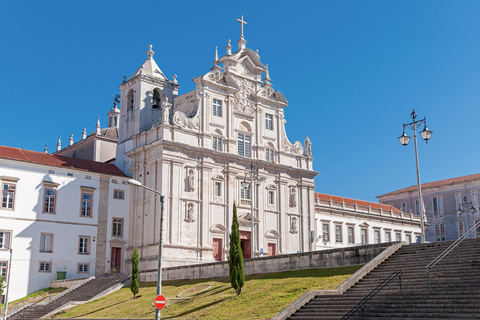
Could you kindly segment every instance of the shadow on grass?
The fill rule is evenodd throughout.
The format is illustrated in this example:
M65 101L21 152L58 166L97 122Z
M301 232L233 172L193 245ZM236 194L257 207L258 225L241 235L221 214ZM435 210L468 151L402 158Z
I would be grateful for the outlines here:
M106 307L93 310L90 312L89 312L82 314L76 315L77 318L80 317L92 314L112 307L123 303L128 301L131 299L125 299L127 300L120 301L116 303L106 306Z
M190 314L200 310L205 309L223 302L227 300L229 300L233 298L234 297L229 297L227 298L221 299L210 303L208 304L202 305L196 308L194 308L179 314L168 316L163 316L164 319L178 319L182 317Z
M327 277L343 275L349 275L354 273L363 266L349 266L351 267L331 268L305 269L303 270L287 271L272 273L247 275L245 280L264 279L273 279L294 278L317 277Z

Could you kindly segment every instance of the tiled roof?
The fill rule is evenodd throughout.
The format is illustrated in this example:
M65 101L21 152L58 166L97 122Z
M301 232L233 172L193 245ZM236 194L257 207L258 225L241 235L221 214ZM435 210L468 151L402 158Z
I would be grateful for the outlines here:
M347 204L360 206L365 207L370 207L376 209L380 209L389 211L391 210L394 212L400 213L401 211L398 209L390 205L375 203L377 202L371 202L360 200L331 195L320 193L315 193L315 199L317 199L327 201L331 201L339 203L343 203Z
M464 176L453 178L442 180L421 184L422 191L424 189L425 189L438 187L446 185L454 184L459 183L466 182L474 180L479 180L480 178L480 172L479 174L475 174ZM409 187L398 190L378 196L376 197L378 198L386 196L390 196L406 192L415 191L417 191L417 185L414 185Z
M4 146L0 146L0 158L20 161L63 168L64 169L72 169L90 172L127 177L119 168L112 164L103 163L94 161L68 157L38 152L22 149Z

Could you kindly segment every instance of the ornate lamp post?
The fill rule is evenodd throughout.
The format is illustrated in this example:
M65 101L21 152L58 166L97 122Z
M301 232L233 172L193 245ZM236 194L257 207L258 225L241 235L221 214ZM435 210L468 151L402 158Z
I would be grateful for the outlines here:
M460 204L459 202L459 206L457 210L457 213L460 217L464 212L465 214L466 228L467 232L469 230L468 225L468 212L475 214L477 211L478 210L474 207L472 202L467 200L467 198L468 197L464 196L463 200ZM469 233L466 237L467 239L470 238L470 234Z
M257 187L261 184L261 180L258 176L258 169L254 170L253 165L253 163L251 163L250 170L250 182L247 182L247 172L245 173L245 177L243 182L241 182L241 184L244 190L248 189L250 194L251 212L251 258L255 257L254 256L254 206L253 202L254 194L254 190L253 185L254 187L254 182Z
M418 153L417 142L417 136L416 132L419 127L424 123L424 129L420 133L423 139L427 142L431 137L432 131L428 130L426 123L426 118L416 121L417 114L413 108L411 115L413 122L405 124L403 124L403 134L398 138L401 144L404 146L408 145L410 138L405 132L405 128L413 129L414 135L414 143L415 151L416 169L419 203L421 222L421 243L425 243L425 233L424 208L423 200L421 192L420 174L419 167Z
M159 195L160 199L161 206L160 227L160 233L159 248L158 259L157 282L156 296L160 295L162 290L161 284L162 272L162 258L163 236L163 224L164 202L164 196L162 196L160 192L156 190L143 185L143 184L136 180L132 179L127 181L128 184L146 189L151 191ZM156 309L155 316L155 320L161 319L161 313L159 309Z

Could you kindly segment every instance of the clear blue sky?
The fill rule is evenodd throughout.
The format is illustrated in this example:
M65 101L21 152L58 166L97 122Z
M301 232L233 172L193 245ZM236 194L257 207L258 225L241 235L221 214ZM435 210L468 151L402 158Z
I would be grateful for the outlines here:
M47 144L50 152L54 151L58 135L62 136L62 143L67 146L70 133L77 142L84 127L92 133L99 115L103 125L123 75L130 76L144 61L149 44L153 45L156 61L168 78L177 73L181 94L194 89L193 78L208 72L214 57L214 47L219 46L219 55L224 55L228 38L235 48L241 29L236 20L242 13L248 24L244 29L248 48L259 50L262 62L269 65L272 85L286 96L290 104L286 109L287 133L290 141L304 141L306 133L311 137L315 170L321 172L316 179L316 191L376 202L375 196L416 184L413 141L405 148L396 139L402 132L402 122L408 122L413 107L421 118L426 116L429 129L434 132L429 144L418 141L422 182L427 182L479 172L480 82L480 1L401 1L109 1L1 1L0 104L2 118L0 144L39 151Z

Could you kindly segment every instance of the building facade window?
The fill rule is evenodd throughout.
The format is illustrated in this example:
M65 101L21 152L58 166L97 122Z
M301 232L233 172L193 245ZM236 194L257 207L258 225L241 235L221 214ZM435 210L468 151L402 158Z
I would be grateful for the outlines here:
M406 235L406 240L407 244L411 244L412 240L411 242L411 235L409 234Z
M437 197L433 197L433 202L434 216L443 215L443 200L441 196L435 196Z
M348 226L348 244L353 244L355 243L354 232L354 227L352 226Z
M221 191L222 187L222 183L220 182L215 182L214 187L214 195L217 197L221 197L222 193Z
M213 99L213 115L218 117L222 117L222 101L215 99Z
M323 241L329 242L330 241L329 232L329 224L327 223L323 223L322 226L322 231Z
M49 261L40 261L39 264L39 272L51 273L51 262Z
M385 231L385 242L391 242L391 232L389 231Z
M416 209L416 211L415 211L417 215L420 215L420 205L418 200L417 199L415 203Z
M266 149L266 161L268 162L272 162L273 164L274 160L274 150L270 149Z
M338 243L342 243L342 226L340 225L335 225L335 242Z
M15 196L16 184L14 183L8 182L4 182L2 185L2 208L7 209L14 209L14 202Z
M380 243L380 230L374 230L374 243L376 244Z
M79 239L78 253L81 254L90 254L90 237L88 236L80 236Z
M10 247L11 235L11 231L0 231L0 250L8 250Z
M247 187L245 187L241 186L241 199L250 200L251 198L251 190L249 182Z
M78 263L77 268L77 273L89 273L89 263Z
M0 275L4 277L6 279L7 279L8 263L7 261L0 261Z
M124 190L120 190L116 189L114 191L113 198L115 199L124 200Z
M81 209L80 216L85 217L92 217L92 210L93 194L91 193L82 191L81 196Z
M462 210L462 204L461 197L461 193L455 193L456 209L458 210Z
M113 218L112 227L112 236L115 237L122 237L123 235L123 223L124 219L120 218Z
M402 203L401 201L401 211L405 213L407 213L407 202L403 201Z
M56 190L52 188L48 187L44 187L44 198L43 213L46 213L55 214L56 196Z
M441 241L440 226L441 225L435 225L435 231L436 237L436 241Z
M270 190L268 192L268 203L269 205L273 205L275 204L275 200L274 191Z
M476 208L478 208L478 203L477 190L472 190L471 193L472 205Z
M238 154L242 156L249 157L251 157L251 137L252 136L240 133L238 135Z
M445 241L446 239L446 233L445 224L441 224L440 226L441 234L441 241Z
M361 231L362 246L363 245L369 244L368 243L368 230L366 228L362 228Z
M222 151L222 138L217 137L213 137L213 149L217 151Z
M273 130L273 116L270 114L265 114L265 121L266 121L265 125L267 130Z
M459 226L459 237L461 237L465 234L464 221L460 221L458 222Z
M395 238L397 242L401 241L401 233L397 232L395 234Z
M40 240L40 252L44 252L49 253L53 252L53 234L47 233L41 233Z

